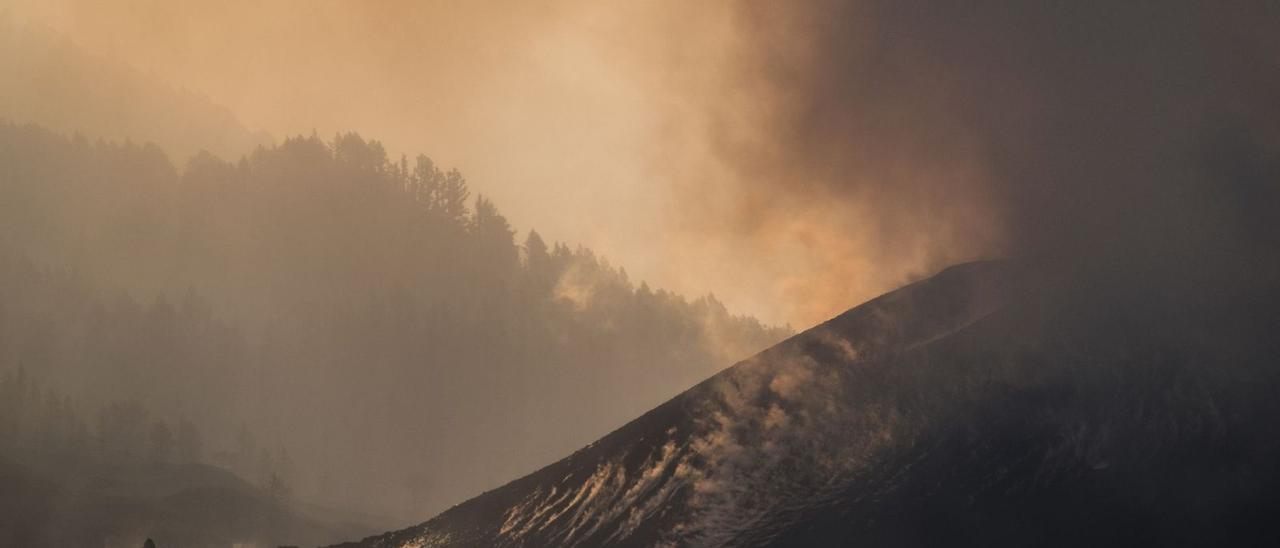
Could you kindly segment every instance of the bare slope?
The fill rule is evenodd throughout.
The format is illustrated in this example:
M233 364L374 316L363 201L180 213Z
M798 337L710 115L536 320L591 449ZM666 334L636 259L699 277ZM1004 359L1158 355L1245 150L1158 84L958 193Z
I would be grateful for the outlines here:
M891 292L730 368L558 463L461 504L417 527L366 539L357 546L889 546L1272 545L1280 539L1272 519L1280 506L1280 409L1276 397L1280 300L1272 288L1235 295L1212 286L1169 300L1154 298L1142 286L1100 277L1082 281L1028 284L1026 273L998 263L974 263L951 268L928 280Z
M711 540L750 524L737 522L766 510L745 498L769 496L781 503L795 494L807 494L809 477L795 478L795 485L777 485L779 493L734 493L748 485L730 483L760 463L782 470L828 464L786 462L805 450L797 436L823 436L825 408L841 380L833 372L872 363L886 353L939 339L983 316L1003 299L1005 268L997 263L972 263L949 269L933 278L877 298L720 373L563 460L457 506L419 526L363 540L359 546L432 546L651 545L664 541L697 538ZM886 415L867 420L891 420Z

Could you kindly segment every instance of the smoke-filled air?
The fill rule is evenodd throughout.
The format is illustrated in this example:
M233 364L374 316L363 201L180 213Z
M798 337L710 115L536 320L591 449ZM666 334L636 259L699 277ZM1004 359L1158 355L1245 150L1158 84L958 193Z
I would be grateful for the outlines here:
M0 547L834 546L1002 546L1269 545L1280 533L1269 518L1280 509L1280 250L1280 7L1272 2L959 2L856 0L681 2L322 0L0 0Z

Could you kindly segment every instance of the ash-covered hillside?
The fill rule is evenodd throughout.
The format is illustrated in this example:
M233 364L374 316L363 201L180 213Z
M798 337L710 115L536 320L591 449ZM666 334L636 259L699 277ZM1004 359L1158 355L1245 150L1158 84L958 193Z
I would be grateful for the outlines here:
M1225 295L1215 304L1165 306L1139 295L1125 295L1097 280L1068 282L1001 262L964 264L866 303L724 371L557 463L454 507L421 525L346 546L677 546L1172 545L1248 545L1278 538L1269 518L1279 509L1280 406L1272 395L1277 384L1274 293L1251 295L1251 306Z

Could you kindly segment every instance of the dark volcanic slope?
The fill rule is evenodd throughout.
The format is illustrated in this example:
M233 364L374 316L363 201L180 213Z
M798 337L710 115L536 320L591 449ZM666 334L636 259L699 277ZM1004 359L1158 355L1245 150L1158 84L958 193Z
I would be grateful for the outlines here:
M1265 543L1277 539L1268 520L1279 509L1280 408L1274 401L1276 347L1270 306L1256 306L1248 315L1231 306L1194 318L1145 309L1121 299L1082 303L1077 291L1026 290L1006 264L970 263L875 299L711 378L562 461L450 509L422 525L364 540L358 546L437 546L868 545L873 546Z
M713 481L707 471L708 459L718 459L730 425L717 422L717 414L736 411L726 406L748 404L737 400L753 390L798 391L816 380L807 372L821 362L837 368L890 348L931 341L964 325L997 302L999 266L993 263L975 263L948 270L932 279L880 297L724 371L563 460L457 506L420 526L363 540L362 546L406 546L595 545L606 544L653 545L678 529L690 528L689 509L696 489Z

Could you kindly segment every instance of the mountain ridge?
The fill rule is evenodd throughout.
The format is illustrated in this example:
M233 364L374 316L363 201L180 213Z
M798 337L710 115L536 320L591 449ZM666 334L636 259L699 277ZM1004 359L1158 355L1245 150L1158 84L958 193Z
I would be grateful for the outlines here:
M340 547L508 546L887 546L1272 545L1280 536L1268 517L1280 509L1280 405L1272 395L1280 380L1273 361L1280 348L1271 331L1280 315L1280 296L1265 287L1246 299L1218 297L1216 287L1164 301L1119 278L1052 278L1010 262L968 263L883 295L732 366L561 461L455 506L423 524Z
M1006 277L1009 266L1003 262L983 261L951 267L924 281L884 294L720 372L562 460L453 507L421 525L339 546L538 545L561 543L568 545L649 545L664 541L662 527L640 527L635 519L647 526L650 521L674 528L679 526L656 503L686 505L690 483L678 477L698 465L697 432L704 428L696 417L723 386L740 383L734 374L805 351L838 352L855 359L869 359L904 340L936 338L996 306L1003 284L993 284L991 278ZM656 479L614 495L612 507L595 522L578 510L577 526L556 532L536 522L539 518L552 522L570 514L570 507L584 508L599 499L602 469L617 476L649 475ZM928 301L929 306L945 305L943 313L916 324L897 323L896 319ZM543 507L527 518L520 516L520 509L529 506L543 493ZM579 484L579 496L571 498L560 488ZM830 336L834 331L849 334L844 344ZM856 351L846 342L852 339L860 340ZM492 518L501 513L501 524Z

